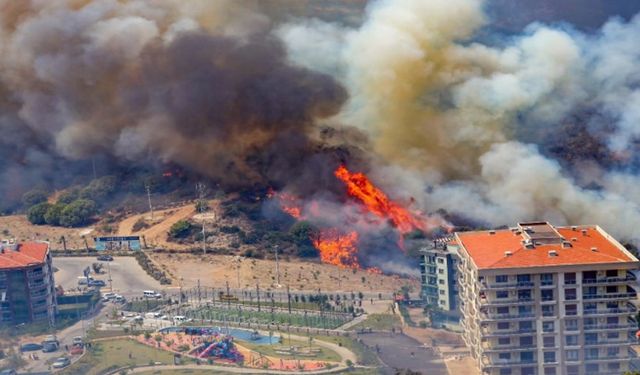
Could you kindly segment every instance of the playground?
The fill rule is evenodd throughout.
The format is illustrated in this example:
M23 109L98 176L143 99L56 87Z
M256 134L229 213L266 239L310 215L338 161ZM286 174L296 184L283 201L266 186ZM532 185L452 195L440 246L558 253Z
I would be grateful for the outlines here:
M341 356L327 348L322 348L314 344L312 339L305 342L301 342L289 340L289 345L284 345L279 341L286 341L279 337L268 336L246 330L235 329L228 332L223 332L217 327L184 327L163 330L153 334L143 334L136 337L137 342L157 349L169 352L208 364L239 366L250 368L275 370L280 371L311 371L332 368L340 365Z

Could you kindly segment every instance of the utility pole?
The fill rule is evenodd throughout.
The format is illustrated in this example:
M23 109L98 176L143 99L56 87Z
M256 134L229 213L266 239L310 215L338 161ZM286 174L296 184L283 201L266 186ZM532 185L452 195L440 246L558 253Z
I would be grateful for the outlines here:
M278 249L278 245L275 245L275 253L276 271L276 287L280 287L280 275L279 268Z
M259 283L257 283L256 286L257 295L258 311L259 312L261 311L260 298L260 294Z
M110 271L110 262L107 262L108 270L108 279L110 287L110 292L113 292L112 283L112 279Z
M199 182L196 185L196 191L197 195L196 206L198 207L198 211L202 216L202 242L203 254L207 254L205 224L206 220L204 214L205 208L202 203L206 196L207 188L205 184Z
M150 185L151 184L147 183L145 185L146 193L147 191L149 210L150 210L151 220L153 220L153 210L151 200L151 192Z

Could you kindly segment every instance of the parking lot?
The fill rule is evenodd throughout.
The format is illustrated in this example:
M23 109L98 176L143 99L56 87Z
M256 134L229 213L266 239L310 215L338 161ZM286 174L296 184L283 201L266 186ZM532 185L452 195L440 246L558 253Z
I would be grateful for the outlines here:
M144 290L150 290L170 292L173 289L166 286L161 286L160 283L148 275L139 265L134 257L117 257L112 261L108 262L104 261L100 262L94 257L57 257L53 259L53 265L57 270L54 275L56 284L60 285L66 290L70 290L78 288L78 277L83 276L83 270L96 262L105 264L101 274L96 275L92 271L91 276L95 279L104 280L106 284L104 291L109 291L110 284L109 283L109 272L112 280L113 291L128 297L141 297Z

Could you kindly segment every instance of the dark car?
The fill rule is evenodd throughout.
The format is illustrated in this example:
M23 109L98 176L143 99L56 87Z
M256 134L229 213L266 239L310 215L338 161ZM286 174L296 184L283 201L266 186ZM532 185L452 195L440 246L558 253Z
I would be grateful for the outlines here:
M115 259L110 255L99 255L97 258L98 261L112 261Z
M91 280L88 282L88 286L93 287L102 287L106 286L105 282L102 280Z
M0 371L0 375L17 375L17 374L16 370L12 369L6 369L2 371Z
M57 351L59 349L59 345L57 343L53 342L46 342L42 344L43 348L42 347L42 352L46 353L53 352Z
M37 351L43 349L43 346L39 344L33 343L26 343L21 346L20 349L23 352L33 351Z

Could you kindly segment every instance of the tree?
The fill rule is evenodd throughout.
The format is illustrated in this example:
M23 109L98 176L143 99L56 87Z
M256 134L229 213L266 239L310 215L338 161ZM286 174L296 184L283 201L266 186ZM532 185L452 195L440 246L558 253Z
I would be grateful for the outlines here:
M301 257L314 257L318 256L318 250L313 245L312 239L317 237L318 233L318 229L310 223L306 221L299 221L292 225L288 231L297 247L297 255Z
M27 214L28 220L33 224L37 225L41 225L46 224L45 214L51 206L48 202L42 202L30 207Z
M71 203L79 198L79 191L80 191L78 187L71 187L59 195L58 200L57 198L57 203L61 203L66 205Z
M78 199L65 207L61 212L60 221L60 225L67 227L75 227L87 224L96 212L96 205L94 201L86 199Z
M60 219L62 212L66 205L61 203L57 203L50 206L44 215L44 218L47 224L56 226L60 224Z
M31 207L37 204L45 202L47 199L47 194L44 190L38 189L33 189L23 194L22 198L22 202L25 207Z
M180 220L171 226L169 233L170 236L174 238L182 238L186 237L191 233L192 227L191 223L185 220Z
M89 199L96 201L101 201L108 197L116 190L117 182L117 178L114 176L104 176L97 179L92 180L90 184L86 187L80 191L80 198Z

